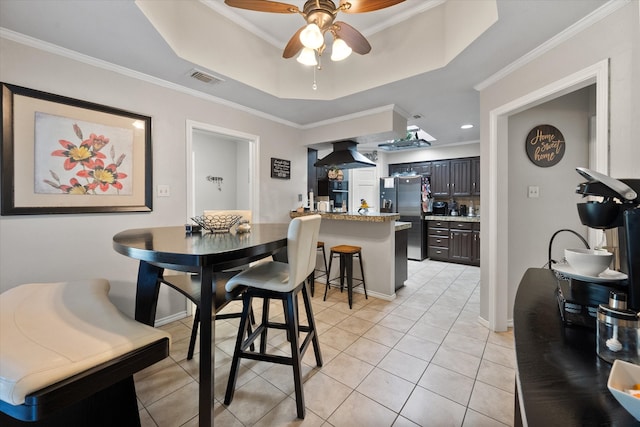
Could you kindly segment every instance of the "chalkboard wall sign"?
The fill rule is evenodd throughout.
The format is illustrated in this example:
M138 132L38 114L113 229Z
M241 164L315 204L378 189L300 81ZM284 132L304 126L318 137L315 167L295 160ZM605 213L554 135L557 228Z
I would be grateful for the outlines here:
M291 162L288 160L273 158L271 158L271 177L279 179L290 179L291 167Z
M531 130L528 134L525 142L526 152L530 160L536 165L540 167L550 167L561 161L565 151L565 141L561 132L555 127L551 125L538 125Z

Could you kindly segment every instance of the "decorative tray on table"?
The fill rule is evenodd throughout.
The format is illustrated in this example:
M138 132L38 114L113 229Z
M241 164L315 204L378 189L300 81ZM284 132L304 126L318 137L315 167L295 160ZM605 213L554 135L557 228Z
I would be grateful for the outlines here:
M242 217L242 215L228 214L226 215L206 215L194 217L191 218L192 220L206 230L212 233L226 233L230 231L231 227L237 223Z

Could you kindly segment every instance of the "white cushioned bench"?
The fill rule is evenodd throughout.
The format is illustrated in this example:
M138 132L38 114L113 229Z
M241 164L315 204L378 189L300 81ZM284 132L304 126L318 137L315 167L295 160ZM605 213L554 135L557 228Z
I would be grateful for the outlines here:
M56 417L60 418L61 425L70 425L74 423L90 425L111 424L123 420L87 419L107 416L111 412L123 411L123 405L136 412L125 414L126 425L139 425L139 421L133 379L134 373L166 357L169 352L170 334L131 319L116 308L108 298L110 283L102 278L71 282L24 284L8 290L0 295L0 412L0 425L11 422L21 425L15 421L43 421L42 425L57 425ZM116 403L114 395L126 399L110 409ZM103 405L107 415L100 413L96 406Z

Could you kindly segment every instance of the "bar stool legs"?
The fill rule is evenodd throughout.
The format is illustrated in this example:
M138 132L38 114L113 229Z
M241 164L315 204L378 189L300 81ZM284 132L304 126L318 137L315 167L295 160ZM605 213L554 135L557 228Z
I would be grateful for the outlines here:
M314 297L315 285L315 280L320 278L324 276L324 277L328 277L328 271L325 248L324 247L324 242L318 240L317 246L317 250L322 251L322 255L324 266L324 271L317 268L312 272L308 280L309 285L311 292L311 296ZM320 271L320 274L316 275L316 271Z
M352 308L353 298L353 284L354 280L358 281L362 283L366 299L368 299L365 280L362 256L361 253L361 247L349 245L341 245L332 247L330 252L328 272L331 272L332 261L335 256L339 256L340 265L339 266L340 276L330 280L328 273L327 278L324 299L326 302L327 293L332 281L339 279L340 281L340 290L343 291L345 278L347 282L347 287L349 307ZM353 258L355 257L359 258L362 279L353 279Z

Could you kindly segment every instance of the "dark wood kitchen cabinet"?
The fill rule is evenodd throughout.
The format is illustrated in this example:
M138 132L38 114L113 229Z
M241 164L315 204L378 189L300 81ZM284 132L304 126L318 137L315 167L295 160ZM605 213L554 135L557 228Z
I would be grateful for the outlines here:
M450 187L449 180L450 160L444 160L442 161L437 161L431 162L431 188L433 196L450 196L450 192L449 187Z
M479 238L480 224L476 222L458 221L449 221L429 220L427 223L427 236L428 256L430 259L464 264L479 265L479 246L480 242Z
M471 195L478 196L480 195L480 157L475 157L471 159Z
M471 163L471 159L467 158L465 159L459 159L451 160L449 168L450 168L449 187L450 195L454 197L461 196L470 196L472 192Z
M389 176L406 175L431 175L431 162L416 162L412 163L389 164Z
M427 221L427 254L429 258L434 260L449 261L449 221Z
M472 232L473 237L472 246L472 264L479 266L480 264L480 223L473 223Z
M469 264L472 262L473 242L472 223L468 222L452 222L450 224L449 249L449 260L455 262Z
M480 196L480 157L472 157L470 158L449 159L427 162L422 162L391 164L389 166L389 176L410 174L421 175L430 175L431 179L431 187L432 195L438 197L455 197Z

